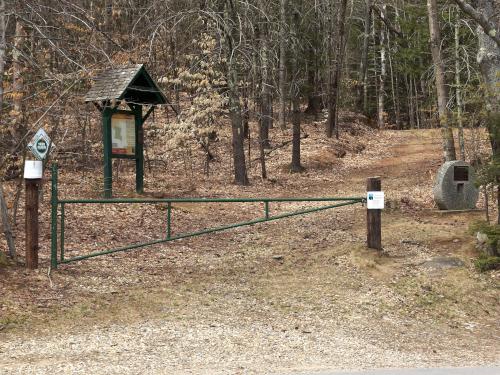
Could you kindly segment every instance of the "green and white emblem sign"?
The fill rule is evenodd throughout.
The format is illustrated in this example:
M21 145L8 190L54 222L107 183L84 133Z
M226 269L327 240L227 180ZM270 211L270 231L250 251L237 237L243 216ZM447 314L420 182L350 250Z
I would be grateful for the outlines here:
M28 148L32 153L38 160L44 160L49 152L49 146L50 144L51 150L55 148L55 145L51 141L50 137L47 134L43 129L39 129L32 139L28 145Z

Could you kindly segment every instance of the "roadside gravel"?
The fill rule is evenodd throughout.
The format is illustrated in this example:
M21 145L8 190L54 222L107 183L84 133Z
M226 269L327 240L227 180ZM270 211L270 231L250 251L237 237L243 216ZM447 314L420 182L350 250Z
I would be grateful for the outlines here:
M100 328L91 327L88 332L75 334L57 334L29 339L10 339L0 344L0 366L2 374L189 374L267 374L306 370L319 370L323 368L350 369L392 367L473 366L495 363L495 354L485 352L483 356L475 350L451 346L438 354L417 348L411 351L391 348L389 342L368 342L345 328L321 330L321 323L309 330L276 330L270 325L253 321L237 323L174 322L166 320L156 320L127 325L112 325ZM499 359L497 351L496 356L497 364Z

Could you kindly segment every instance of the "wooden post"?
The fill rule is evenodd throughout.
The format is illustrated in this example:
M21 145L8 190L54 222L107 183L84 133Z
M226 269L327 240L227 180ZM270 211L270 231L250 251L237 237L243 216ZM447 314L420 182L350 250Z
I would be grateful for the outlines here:
M39 202L38 198L41 179L25 179L26 192L25 199L25 230L26 252L26 267L29 269L34 269L38 268L38 254L39 244L38 240L39 234L39 229L38 210Z
M103 151L104 155L103 159L104 167L104 198L112 198L112 149L111 120L112 112L111 108L105 107L102 113L102 125L103 147ZM108 105L105 102L104 106Z
M144 139L142 107L141 105L137 105L134 110L135 114L135 120L136 142L136 192L140 194L144 193L144 149L143 145L144 143Z
M368 248L374 248L372 249L382 250L381 237L381 209L367 209L367 244ZM372 191L381 191L381 181L380 177L372 177L367 179L367 192Z

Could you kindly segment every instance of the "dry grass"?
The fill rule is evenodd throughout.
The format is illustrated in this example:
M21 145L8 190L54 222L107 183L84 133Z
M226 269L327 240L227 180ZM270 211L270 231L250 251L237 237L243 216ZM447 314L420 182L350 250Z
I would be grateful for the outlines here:
M210 179L199 178L195 191L188 193L183 189L189 179L179 174L178 179L148 180L150 191L171 191L173 196L342 196L362 194L366 176L381 175L392 208L383 212L384 252L380 254L364 248L366 211L360 207L350 207L216 234L63 266L48 279L48 213L42 214L42 269L30 273L19 267L1 268L0 334L3 342L49 336L55 331L63 335L83 334L91 327L108 330L146 325L176 327L181 338L193 334L186 327L209 327L231 335L236 349L227 346L227 336L209 337L216 351L245 353L252 358L247 365L252 370L264 364L268 370L291 367L288 355L305 363L309 352L319 366L337 366L336 358L343 358L328 339L342 333L347 341L358 342L360 346L374 345L382 351L373 366L385 364L383 356L396 348L400 352L389 362L397 366L408 354L412 359L404 363L447 364L453 358L460 358L461 364L490 363L498 360L498 350L483 351L484 347L494 348L498 334L497 317L500 312L498 273L478 274L471 260L476 254L473 241L466 230L470 222L479 218L481 213L438 215L432 211L430 188L440 157L435 131L366 133L346 136L367 147L358 155L353 147L344 158L333 157L326 144L312 149L316 141L323 143L321 129L312 128L305 144L304 159L308 169L301 175L291 175L278 171L287 161L289 149L275 151L269 169L277 181L260 181L253 176L253 185L243 188L228 184L220 174ZM165 231L165 211L163 206L131 206L108 209L81 206L68 215L68 246L81 252L157 236ZM232 205L201 205L181 204L174 208L174 231L204 227L208 215L212 225L262 216L261 205L243 205L236 211ZM264 338L279 334L283 359L266 358L256 327L265 327ZM439 256L459 257L465 267L431 271L422 266L423 262ZM90 190L66 182L74 180L75 172L63 172L61 179L64 196L92 195ZM198 371L211 362L171 366L172 371ZM125 175L116 186L121 190L132 183L132 175ZM273 212L298 208L298 204L272 205ZM211 369L227 369L236 363L228 359ZM308 345L302 346L285 338L297 336ZM167 346L176 344L162 341Z

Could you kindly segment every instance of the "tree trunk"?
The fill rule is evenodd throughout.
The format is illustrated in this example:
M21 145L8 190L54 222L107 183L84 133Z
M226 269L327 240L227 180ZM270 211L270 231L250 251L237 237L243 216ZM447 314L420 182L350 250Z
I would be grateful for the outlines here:
M371 24L371 0L365 0L365 14L364 23L363 46L361 62L361 77L363 92L363 113L367 116L369 115L368 100L368 55L369 43Z
M286 29L285 31L286 23L286 18L287 0L280 0L280 18L279 41L279 95L279 126L282 130L286 128L285 111L286 113L286 95L285 91L286 69Z
M477 59L485 85L487 94L487 126L492 149L493 163L498 166L500 162L500 36L500 3L490 0L477 0L478 10L461 0L455 0L462 10L466 13L478 23L478 33L479 49ZM497 223L500 224L500 168L497 168L496 180L497 188Z
M5 16L6 9L4 0L0 0L0 119L2 118L1 114L3 107L3 82L5 61L6 41L5 37L6 31L6 14ZM2 182L2 178L0 175L0 215L3 226L3 230L7 243L10 256L15 259L16 255L12 232L9 220Z
M337 118L339 93L341 76L344 52L345 28L347 4L347 0L341 0L340 7L337 18L337 26L338 34L336 40L334 52L335 56L331 63L332 64L329 94L329 100L327 124L327 137L332 137L335 130L338 139L338 129Z
M406 79L408 83L407 85L409 91L407 92L409 104L409 115L410 129L414 129L415 127L415 112L414 107L413 94L412 79L406 75Z
M243 93L243 120L244 136L242 136L246 139L249 138L250 134L249 122L250 120L250 115L248 101L249 103L248 96L248 90L249 90L248 86L245 86L242 93Z
M345 53L346 39L346 22L347 0L342 0L337 25L338 23L338 30L339 34L337 39L336 64L335 74L334 78L333 117L333 127L335 131L336 138L339 139L339 123L338 125L339 110L340 92L342 73L343 65Z
M487 108L488 114L487 125L492 149L493 163L498 166L500 162L500 47L490 35L486 34L482 28L478 28L479 47L478 58L482 76L487 90ZM478 3L480 12L485 15L494 15L489 19L495 23L496 31L496 35L500 35L500 4L494 3L490 0L480 0ZM500 168L497 168L496 180L497 184L497 208L498 212L497 223L500 224Z
M174 78L178 78L179 71L177 64L178 57L177 56L177 47L175 31L170 34L170 45L172 64L172 69ZM177 121L179 121L181 112L180 101L180 92L179 85L175 82L173 86L175 94L175 102L173 105L174 111L177 115Z
M460 66L460 30L459 19L457 19L455 25L455 71L456 99L457 113L458 135L458 139L460 155L460 159L465 161L465 155L464 132L462 114L461 84L460 73L461 75Z
M303 170L301 163L301 152L300 148L301 144L300 135L301 135L300 120L301 113L300 108L300 99L301 85L297 65L298 67L298 61L299 48L297 38L299 23L299 14L296 10L293 15L294 21L293 37L295 46L291 64L291 75L293 79L291 83L292 89L292 122L293 126L292 145L292 152L291 171L292 173L299 172Z
M307 67L308 93L308 100L307 107L305 111L306 114L314 116L314 120L319 120L319 115L323 107L322 99L320 94L318 94L317 81L317 51L313 45L308 46L308 63Z
M416 78L414 77L413 76L413 80L414 96L413 94L414 102L415 116L417 129L421 129L421 113L419 103L419 99L418 86L416 82Z
M238 36L235 30L238 20L232 1L228 0L225 3L224 31L226 46L228 98L228 103L232 132L232 142L234 170L235 183L239 185L248 185L248 179L245 160L244 145L244 132L242 118L239 89L238 88L238 75L236 65L234 59L234 40L238 40Z
M334 79L336 70L335 69L336 65L335 46L336 45L335 40L333 22L331 20L333 17L333 5L329 3L326 4L329 4L328 10L329 20L328 29L327 27L326 31L328 35L327 40L328 62L328 79L327 98L328 96L327 105L327 112L328 114L326 124L326 135L329 139L333 136L334 124L334 100L335 84Z
M387 35L388 53L389 67L390 71L391 85L391 92L395 119L395 123L397 130L401 129L399 96L397 90L398 86L397 85L397 77L394 73L391 53L392 55L390 36L389 32Z
M16 254L15 247L13 239L13 236L8 215L8 210L6 204L5 198L2 181L0 179L0 215L2 222L3 226L3 230L7 243L10 257L14 259L16 258Z
M385 89L386 67L386 57L385 34L385 25L383 22L380 26L380 65L379 86L378 97L377 116L377 120L378 128L380 129L384 128L385 122ZM383 5L380 15L381 19L385 19L386 5Z
M432 56L434 67L438 103L439 121L442 128L443 136L443 145L444 157L446 161L456 160L456 155L453 132L450 126L450 118L449 111L447 107L448 101L448 94L445 82L445 68L440 49L441 45L441 37L438 19L437 4L437 0L427 0L428 14Z
M268 62L268 43L267 39L268 37L267 28L265 22L262 22L262 31L260 40L261 48L260 54L261 60L261 89L260 106L261 110L259 124L259 140L261 147L265 149L271 147L269 140L269 131L271 114L270 111L270 88Z
M291 173L300 172L304 169L301 164L301 126L300 128L301 121L300 117L301 115L299 101L299 99L296 94L292 102L292 121L293 125L292 146L292 152Z
M12 133L12 145L13 149L17 148L18 144L25 133L23 125L23 114L22 103L24 87L22 74L21 51L22 51L25 37L23 26L19 18L18 20L17 18L15 31L14 46L12 53L13 81L12 89L13 105L14 110L11 114L13 120Z
M112 11L113 5L112 0L104 0L104 31L108 37L105 41L105 51L108 56L112 55L111 54L111 50L112 46L111 42L109 38L111 38L112 26Z

